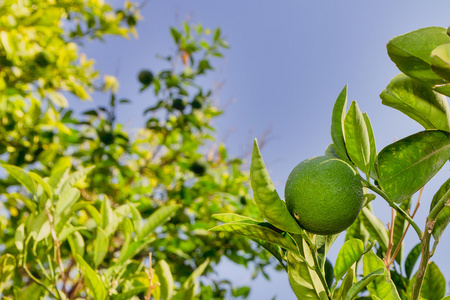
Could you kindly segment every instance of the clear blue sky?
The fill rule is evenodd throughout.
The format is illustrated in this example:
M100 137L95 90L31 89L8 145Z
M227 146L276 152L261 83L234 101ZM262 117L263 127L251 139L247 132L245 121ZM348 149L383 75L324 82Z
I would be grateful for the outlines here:
M178 0L174 1L151 0L142 11L144 20L138 24L139 39L127 41L117 38L108 39L105 43L87 45L86 53L97 60L97 67L106 73L116 74L121 82L120 95L135 101L131 109L122 111L120 117L123 122L130 121L130 127L140 125L131 121L151 99L148 95L139 95L136 73L145 67L157 71L162 65L156 58L157 53L167 54L174 51L168 32L169 26L178 26L187 18L211 28L220 27L232 48L225 53L226 59L215 64L218 71L213 78L226 82L219 95L222 104L235 100L216 123L219 139L227 137L227 144L235 155L240 155L250 148L252 138L262 135L266 129L271 128L271 139L262 152L278 191L283 196L284 184L291 169L302 160L322 154L330 141L330 118L334 101L345 84L349 84L349 101L356 99L362 111L367 111L371 120L377 142L378 151L391 142L421 130L420 126L399 112L382 105L378 95L399 71L387 56L385 45L390 38L422 27L433 26L449 27L450 0L420 1L364 1L360 0L338 1L303 1L299 0L273 1L252 0L240 1L233 0L223 1ZM279 299L295 299L285 275L278 275L270 282L261 279L254 283L251 299L271 299L274 294ZM449 163L425 189L417 221L422 229L433 193L449 176ZM450 263L446 256L450 243L450 235L444 235L434 259L450 281ZM251 274L243 269L224 264L223 274L243 282L249 280ZM375 212L386 224L390 219L390 209L379 196L375 201ZM406 237L407 251L419 241L412 230ZM329 254L334 259L342 243L340 238ZM107 101L97 97L96 102Z

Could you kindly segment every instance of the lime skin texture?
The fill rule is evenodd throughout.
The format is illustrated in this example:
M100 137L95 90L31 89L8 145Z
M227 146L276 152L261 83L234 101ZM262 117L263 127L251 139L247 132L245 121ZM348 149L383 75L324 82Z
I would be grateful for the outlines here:
M297 221L302 228L312 233L323 235L332 235L343 231L349 227L356 219L362 207L363 199L363 189L360 177L356 170L352 168L349 164L339 159L325 156L318 156L303 161L294 168L288 177L285 188L285 198L287 208L291 214Z

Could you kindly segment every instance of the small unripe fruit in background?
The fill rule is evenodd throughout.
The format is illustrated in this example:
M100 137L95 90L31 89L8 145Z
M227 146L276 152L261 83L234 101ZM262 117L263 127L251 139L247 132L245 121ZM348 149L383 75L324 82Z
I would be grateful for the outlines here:
M185 101L181 99L174 99L172 105L173 108L177 110L182 111L185 109L186 105Z
M153 75L151 71L147 70L143 70L139 73L138 78L139 82L143 84L144 85L150 85L153 81L154 76Z

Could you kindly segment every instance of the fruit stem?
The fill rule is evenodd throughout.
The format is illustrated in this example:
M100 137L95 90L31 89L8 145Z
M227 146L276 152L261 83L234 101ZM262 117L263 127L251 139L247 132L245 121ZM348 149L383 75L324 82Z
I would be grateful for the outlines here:
M370 189L378 194L387 201L389 205L393 208L408 221L414 229L418 235L419 239L422 239L422 232L419 227L413 220L410 215L392 201L384 191L373 185L368 181L362 179L364 184Z

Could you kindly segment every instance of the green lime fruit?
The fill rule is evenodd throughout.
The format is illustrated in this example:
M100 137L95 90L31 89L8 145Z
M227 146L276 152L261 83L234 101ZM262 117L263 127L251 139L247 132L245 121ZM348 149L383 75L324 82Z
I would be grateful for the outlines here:
M304 229L312 233L323 235L331 235L341 232L349 227L356 219L362 207L363 199L363 189L361 180L359 174L350 165L343 161L338 159L325 156L320 156L305 160L298 164L291 172L286 182L285 191L286 204L289 211L300 225Z
M152 82L154 77L151 71L147 70L143 70L139 73L138 78L139 82L143 84L144 85L150 85Z

